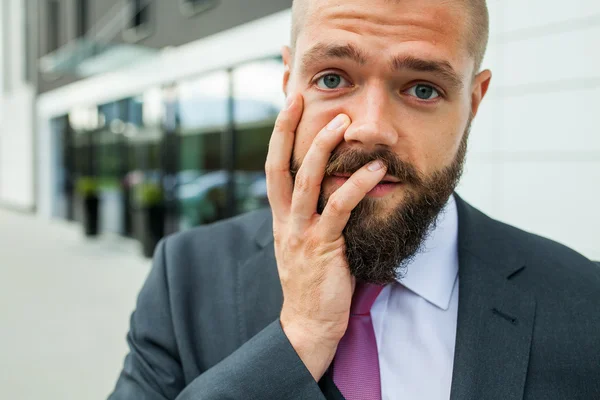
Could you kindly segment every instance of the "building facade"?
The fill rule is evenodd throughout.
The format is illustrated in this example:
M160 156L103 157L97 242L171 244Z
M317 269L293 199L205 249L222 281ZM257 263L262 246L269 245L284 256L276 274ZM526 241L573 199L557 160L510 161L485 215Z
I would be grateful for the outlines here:
M283 69L279 53L282 37L288 34L290 2L183 1L169 3L171 8L165 9L166 2L119 3L109 11L113 18L104 18L84 36L72 36L71 41L57 47L52 45L40 58L40 93L37 104L39 151L39 212L41 216L86 222L91 208L99 221L94 230L147 239L145 233L155 228L154 239L169 233L239 214L267 205L264 166L268 141L274 121L283 103L280 79Z

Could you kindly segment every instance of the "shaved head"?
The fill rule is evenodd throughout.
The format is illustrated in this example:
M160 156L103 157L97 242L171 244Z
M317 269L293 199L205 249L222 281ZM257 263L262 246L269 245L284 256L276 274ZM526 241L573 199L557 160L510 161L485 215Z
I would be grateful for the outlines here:
M469 23L466 41L470 55L474 58L475 64L474 72L478 72L480 70L487 46L489 34L489 15L486 0L441 0L440 4L446 4L453 7L464 7L471 17ZM318 0L293 0L292 13L291 50L294 51L297 38L302 30L306 16L311 11L311 4ZM408 0L384 0L385 2L396 3Z

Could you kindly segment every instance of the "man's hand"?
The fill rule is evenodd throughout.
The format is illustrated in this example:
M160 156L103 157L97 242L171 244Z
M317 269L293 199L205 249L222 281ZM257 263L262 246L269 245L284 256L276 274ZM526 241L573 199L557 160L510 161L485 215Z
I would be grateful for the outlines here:
M317 214L317 205L326 166L332 152L342 140L350 121L348 116L341 114L317 134L301 165L294 182L290 170L290 166L296 130L302 114L303 100L299 94L289 97L287 108L280 113L270 142L266 165L268 195L273 214L273 228L275 243L275 252L284 298L280 319L283 329L294 348L315 379L320 380L332 361L339 342L347 328L350 306L355 283L350 273L345 255L345 242L342 233L353 209L385 176L386 168L378 161L369 164L357 171L339 188L330 196L322 215Z

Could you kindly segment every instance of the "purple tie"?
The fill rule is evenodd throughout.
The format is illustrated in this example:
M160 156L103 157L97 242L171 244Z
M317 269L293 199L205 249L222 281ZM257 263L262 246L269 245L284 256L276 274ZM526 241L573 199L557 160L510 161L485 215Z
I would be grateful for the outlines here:
M363 283L357 283L351 306L348 328L340 342L333 363L333 378L336 385L346 400L381 400L381 393L380 374L377 347L370 311L373 303L383 288L383 286Z

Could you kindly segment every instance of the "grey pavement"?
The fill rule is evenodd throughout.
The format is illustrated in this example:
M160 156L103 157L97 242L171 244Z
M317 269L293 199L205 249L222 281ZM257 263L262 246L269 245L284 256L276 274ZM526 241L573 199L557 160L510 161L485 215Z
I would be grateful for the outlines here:
M133 241L105 235L95 240L85 240L78 225L58 221L48 222L29 215L0 210L0 398L15 400L25 399L68 400L106 399L116 380L127 350L125 337L137 294L149 270L150 261L142 258L138 244Z

